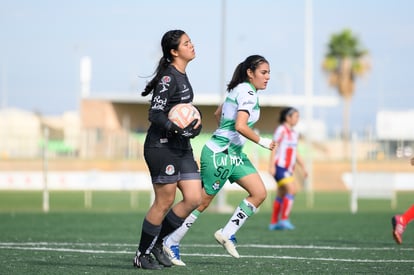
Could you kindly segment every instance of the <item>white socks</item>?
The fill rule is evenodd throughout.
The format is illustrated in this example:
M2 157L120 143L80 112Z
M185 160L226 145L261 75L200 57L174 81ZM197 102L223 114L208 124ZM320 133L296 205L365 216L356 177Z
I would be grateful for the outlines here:
M185 220L181 226L164 239L164 244L168 247L172 246L173 245L179 245L179 244L192 225L196 220L200 214L199 210L194 210Z
M222 234L228 238L232 237L231 236L236 234L236 233L241 227L244 224L248 217L252 216L256 211L257 210L255 206L250 203L245 199L244 199L236 209L232 216L222 231Z

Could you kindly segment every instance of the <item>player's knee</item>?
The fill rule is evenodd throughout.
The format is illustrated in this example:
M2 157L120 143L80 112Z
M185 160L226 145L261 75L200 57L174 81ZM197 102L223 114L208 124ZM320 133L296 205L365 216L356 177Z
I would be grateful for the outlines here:
M203 200L202 200L198 208L199 211L202 212L209 206L211 201Z
M156 198L155 202L154 202L161 211L163 211L167 212L172 206L175 200L175 198L172 198L166 197L162 199L158 199Z
M202 201L201 196L201 195L199 196L194 196L188 199L187 202L187 206L193 210L199 207Z
M293 181L292 183L288 184L287 189L287 193L295 195L293 194L297 194L296 193L295 183Z
M267 196L267 192L266 191L262 193L261 193L258 198L260 202L260 204L265 200Z
M264 189L263 191L254 193L253 195L252 193L252 197L253 201L255 201L257 205L259 205L263 203L267 196L267 191Z

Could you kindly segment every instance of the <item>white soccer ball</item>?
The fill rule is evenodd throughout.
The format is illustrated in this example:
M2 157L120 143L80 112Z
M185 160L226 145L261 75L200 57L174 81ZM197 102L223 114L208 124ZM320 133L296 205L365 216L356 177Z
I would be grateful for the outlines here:
M190 103L181 103L172 107L170 111L169 110L168 118L179 127L183 129L189 125L194 119L196 119L200 120L201 116L198 110Z

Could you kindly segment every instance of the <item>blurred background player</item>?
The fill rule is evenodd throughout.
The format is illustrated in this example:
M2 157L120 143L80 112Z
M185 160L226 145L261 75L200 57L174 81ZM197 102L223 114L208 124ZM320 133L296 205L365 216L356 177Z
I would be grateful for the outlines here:
M214 235L217 242L225 248L229 254L236 258L240 257L236 249L236 240L235 235L249 217L252 216L265 199L267 194L264 184L256 169L242 150L247 139L252 141L270 150L276 147L276 143L270 139L261 137L253 130L254 123L258 121L260 113L257 91L265 89L270 78L270 69L268 61L260 55L253 55L248 57L236 67L231 80L227 87L228 94L223 104L219 106L214 115L219 125L211 138L203 147L201 155L201 175L204 188L201 205L189 215L181 226L164 240L164 249L170 255L172 263L176 265L186 265L180 258L179 244L181 240L198 217L210 204L214 197L223 187L227 180L235 182L248 192L248 196L240 203L224 227L216 231Z
M277 149L272 150L269 165L269 173L275 178L277 185L276 196L273 203L271 219L269 227L269 230L292 230L295 228L289 219L290 213L292 208L296 191L295 181L293 176L293 172L296 164L302 167L303 177L307 177L307 172L305 168L304 162L297 150L298 140L298 134L293 128L298 122L299 118L299 114L298 110L292 107L287 107L280 112L279 125L276 129L274 134L273 139L279 145Z
M403 234L408 223L410 223L414 218L414 203L404 214L400 215L396 215L392 217L392 225L393 229L392 231L393 237L397 244L402 244L402 234ZM414 157L412 158L411 159L411 165L414 165Z

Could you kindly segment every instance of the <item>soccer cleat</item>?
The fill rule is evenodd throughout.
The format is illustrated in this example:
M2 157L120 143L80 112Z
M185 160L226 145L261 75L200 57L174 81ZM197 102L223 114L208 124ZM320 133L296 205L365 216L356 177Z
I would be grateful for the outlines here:
M402 244L402 234L404 233L406 225L400 215L396 215L392 217L392 221L393 231L392 230L393 237L397 244Z
M142 254L140 255L136 255L133 260L133 263L134 267L139 268L153 270L160 270L164 268L160 265L158 263L150 254Z
M168 255L165 254L163 250L163 246L162 243L156 243L152 249L151 252L160 264L164 266L165 267L171 267L172 265L172 263L168 256Z
M169 256L169 258L174 265L179 266L186 266L186 264L181 260L180 256L179 245L173 245L169 247L165 245L163 245L163 249L165 254Z
M214 236L217 242L223 246L230 255L236 258L240 258L239 253L237 252L235 244L237 242L235 237L233 234L230 238L226 238L222 233L222 229L220 229L215 232Z
M280 224L279 222L277 223L269 224L269 230L273 231L274 230L280 230L282 229Z
M280 224L281 229L284 230L294 230L295 228L295 227L287 218L286 220L282 220L279 222Z
M287 220L282 220L277 223L269 225L269 230L291 230L295 229L295 227L290 221L286 219Z

